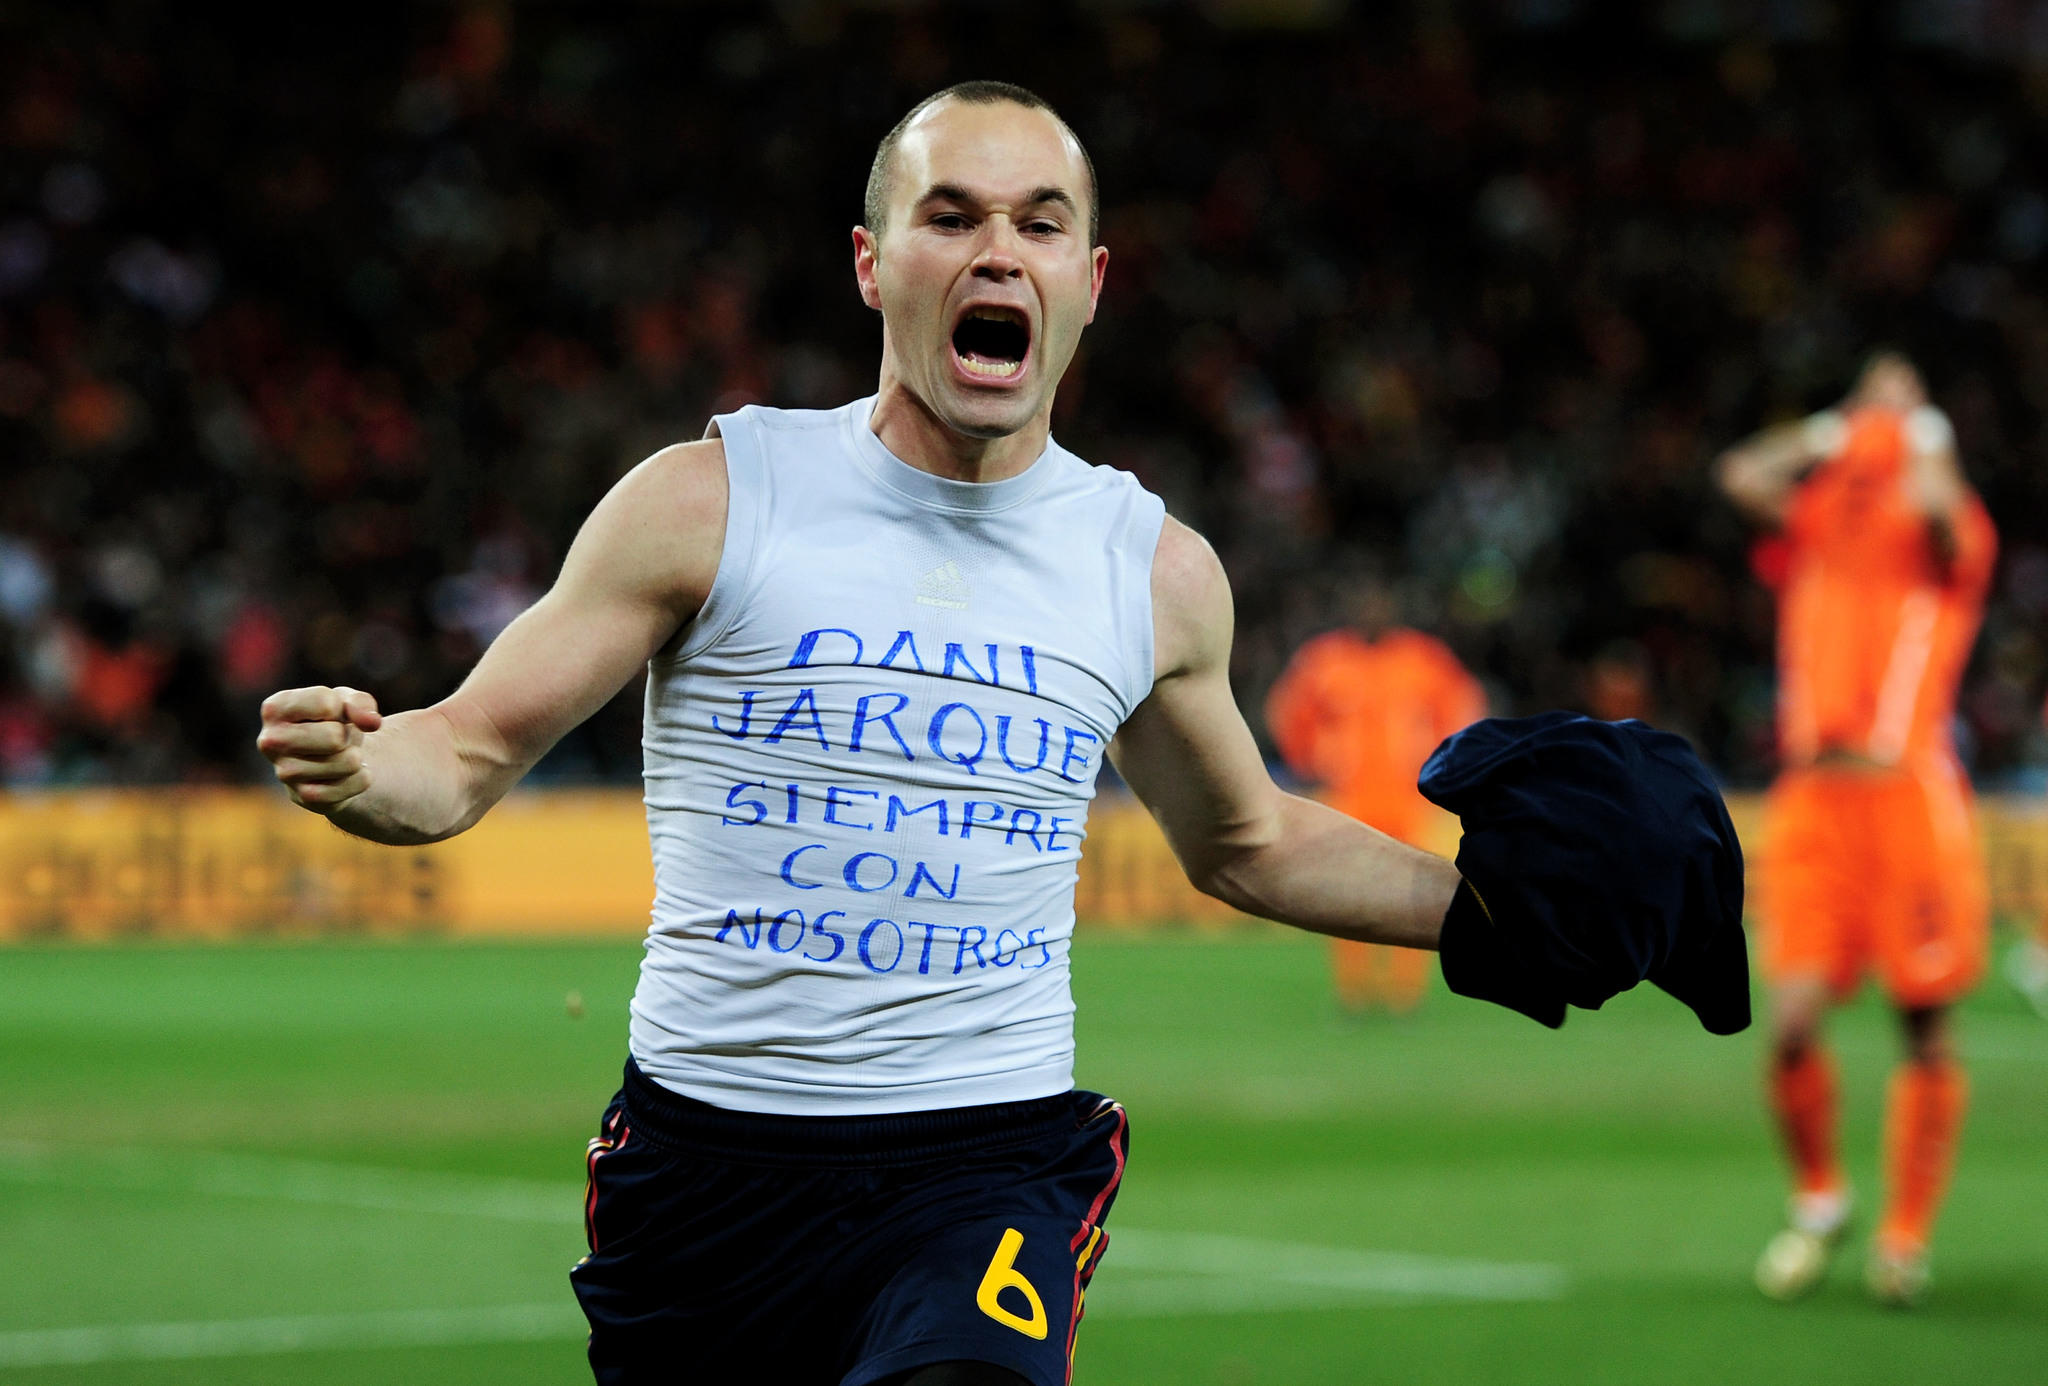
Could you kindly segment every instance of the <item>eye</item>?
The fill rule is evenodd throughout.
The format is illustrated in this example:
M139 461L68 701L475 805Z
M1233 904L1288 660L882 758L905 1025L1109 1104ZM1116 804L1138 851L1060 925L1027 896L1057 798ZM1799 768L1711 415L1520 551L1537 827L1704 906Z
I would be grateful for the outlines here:
M930 220L930 224L944 230L963 230L970 229L970 223L964 215L951 212L935 214Z
M1060 224L1054 221L1040 219L1027 223L1024 229L1029 234L1043 236L1060 235L1064 229Z

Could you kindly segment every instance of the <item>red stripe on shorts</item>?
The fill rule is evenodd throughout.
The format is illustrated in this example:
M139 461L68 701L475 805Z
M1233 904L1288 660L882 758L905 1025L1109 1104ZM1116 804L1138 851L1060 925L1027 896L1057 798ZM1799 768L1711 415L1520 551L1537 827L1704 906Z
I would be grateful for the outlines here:
M1105 1205L1119 1186L1125 1167L1125 1149L1127 1130L1127 1116L1123 1108L1112 1100L1106 1099L1086 1124L1092 1124L1107 1111L1113 1111L1117 1125L1110 1138L1111 1149L1114 1157L1114 1170L1109 1181L1096 1196L1079 1230L1070 1244L1070 1252L1077 1251L1097 1221Z
M590 1253L594 1255L599 1249L595 1221L598 1194L597 1185L597 1162L601 1156L623 1146L630 1135L630 1126L620 1130L616 1140L603 1137L593 1139L589 1142L586 1159L587 1174L585 1208L586 1238Z

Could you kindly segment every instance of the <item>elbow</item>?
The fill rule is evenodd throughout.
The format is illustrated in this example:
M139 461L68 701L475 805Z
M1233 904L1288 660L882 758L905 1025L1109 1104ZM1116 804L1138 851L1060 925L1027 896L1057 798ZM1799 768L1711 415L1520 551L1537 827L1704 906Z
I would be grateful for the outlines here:
M1744 517L1757 524L1769 526L1783 523L1787 494L1777 488L1758 482L1755 478L1737 473L1726 473L1719 478L1722 493Z
M1221 856L1215 852L1191 853L1181 850L1169 840L1169 846L1174 848L1174 855L1187 881L1198 892L1214 899L1223 899L1223 874Z
M1717 488L1729 501L1747 509L1751 503L1751 488L1747 483L1744 464L1747 459L1740 450L1732 450L1721 455L1716 461L1712 470L1713 479Z
M1190 884L1200 894L1227 904L1232 903L1228 888L1221 874L1213 870L1188 870L1186 874Z
M1305 802L1277 791L1233 821L1216 825L1194 851L1181 853L1182 866L1192 886L1201 893L1248 914L1261 914L1267 885L1277 871L1284 873L1283 850L1288 837L1292 808Z
M1200 893L1246 914L1260 914L1259 896L1254 883L1257 876L1257 854L1254 850L1215 853L1205 861L1184 863L1184 869L1191 885Z

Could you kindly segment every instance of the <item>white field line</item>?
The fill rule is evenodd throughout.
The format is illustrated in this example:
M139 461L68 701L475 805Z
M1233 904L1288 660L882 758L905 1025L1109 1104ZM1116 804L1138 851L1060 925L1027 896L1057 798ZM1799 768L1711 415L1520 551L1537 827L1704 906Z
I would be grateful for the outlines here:
M1210 1234L1115 1228L1109 1254L1090 1291L1089 1314L1115 1318L1206 1315L1447 1302L1524 1302L1561 1299L1568 1281L1561 1267L1367 1251ZM510 1221L571 1224L581 1221L580 1191L574 1185L366 1167L213 1152L71 1151L33 1143L0 1142L0 1181L177 1192ZM218 1321L0 1331L0 1368L234 1356L340 1349L549 1340L580 1336L586 1325L573 1303L256 1318Z
M573 1184L357 1166L232 1153L131 1150L75 1151L34 1143L0 1142L0 1180L270 1199L388 1211L581 1225L583 1189Z
M65 1329L0 1332L0 1368L25 1368L127 1361L211 1358L314 1351L559 1340L581 1336L588 1327L575 1304L548 1303L462 1309L441 1309L275 1317L220 1321L118 1325Z
M1561 1266L1506 1263L1327 1247L1210 1234L1111 1229L1111 1248L1090 1293L1091 1310L1113 1316L1232 1312L1326 1304L1444 1302L1515 1302L1553 1300L1564 1296L1569 1282Z

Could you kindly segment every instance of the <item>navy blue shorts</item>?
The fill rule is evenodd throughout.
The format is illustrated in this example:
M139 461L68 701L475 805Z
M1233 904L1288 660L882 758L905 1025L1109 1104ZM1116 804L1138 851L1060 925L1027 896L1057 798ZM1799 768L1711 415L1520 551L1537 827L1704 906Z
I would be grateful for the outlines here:
M771 1382L802 1386L866 1386L939 1361L979 1361L1005 1366L1038 1386L1065 1386L1085 1289L1109 1242L1104 1227L1125 1166L1128 1120L1118 1103L1085 1091L1018 1103L863 1118L809 1118L732 1112L687 1099L653 1083L629 1059L622 1088L590 1146L586 1220L590 1252L570 1274L591 1329L589 1359L601 1384Z

